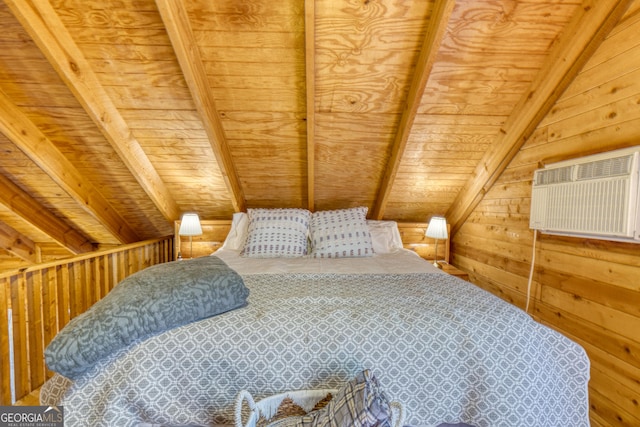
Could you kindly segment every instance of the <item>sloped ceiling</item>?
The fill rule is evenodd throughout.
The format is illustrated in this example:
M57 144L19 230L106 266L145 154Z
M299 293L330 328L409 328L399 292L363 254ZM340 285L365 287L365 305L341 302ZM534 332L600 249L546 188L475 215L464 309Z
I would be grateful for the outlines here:
M446 214L456 230L632 1L525 0L278 0L4 0L0 9L0 271L104 247L172 234L172 221L189 210L206 219L229 219L234 211L255 207L301 207L317 210L367 205L371 217L423 222L435 214Z

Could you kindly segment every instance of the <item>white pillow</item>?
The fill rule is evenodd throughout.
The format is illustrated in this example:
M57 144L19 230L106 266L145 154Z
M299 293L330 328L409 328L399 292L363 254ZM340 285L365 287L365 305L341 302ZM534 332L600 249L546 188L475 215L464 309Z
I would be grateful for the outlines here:
M287 208L283 209L248 209L249 222L247 238L240 256L259 258L290 257L299 257L307 254L307 243L311 213L305 209Z
M396 221L391 221L367 220L367 224L369 228L371 236L373 249L376 254L393 253L403 248L403 245L397 223Z
M372 241L373 250L376 254L391 253L403 248L401 237L396 221L371 220L367 220L367 224L369 228ZM239 251L243 249L248 233L249 218L247 213L241 212L233 213L232 224L230 230L221 248Z
M369 257L374 254L369 228L366 222L367 207L358 207L356 208L313 212L310 229L312 245L312 256L317 258Z
M233 216L231 228L222 246L223 249L237 250L238 251L243 249L247 237L248 231L249 219L247 214L243 212L238 212L233 214Z

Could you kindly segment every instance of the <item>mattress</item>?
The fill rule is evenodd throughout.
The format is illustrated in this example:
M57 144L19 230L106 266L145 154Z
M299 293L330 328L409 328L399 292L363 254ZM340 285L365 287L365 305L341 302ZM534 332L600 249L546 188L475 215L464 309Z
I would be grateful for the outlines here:
M476 426L588 426L588 398L589 360L581 347L559 333L532 320L526 313L469 283L443 273L410 251L400 250L393 253L358 259L245 259L235 251L222 250L214 254L240 274L250 292L247 306L185 325L136 342L100 360L89 371L72 381L58 374L46 383L41 392L42 405L64 405L66 426L207 425L233 425L233 402L241 389L258 398L290 390L321 388L338 388L364 368L373 371L389 398L404 404L407 425L424 426L463 422Z

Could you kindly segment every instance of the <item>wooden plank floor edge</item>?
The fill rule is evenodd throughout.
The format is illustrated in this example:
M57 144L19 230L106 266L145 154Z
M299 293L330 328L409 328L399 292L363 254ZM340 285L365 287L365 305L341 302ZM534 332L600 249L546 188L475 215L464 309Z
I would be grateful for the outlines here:
M41 387L39 387L35 390L34 390L23 398L17 401L12 405L14 406L39 406L40 404L39 398Z

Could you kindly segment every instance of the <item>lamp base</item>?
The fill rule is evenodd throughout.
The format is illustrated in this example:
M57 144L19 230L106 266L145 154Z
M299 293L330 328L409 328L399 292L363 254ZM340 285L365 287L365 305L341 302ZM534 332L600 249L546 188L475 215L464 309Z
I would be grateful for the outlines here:
M435 249L434 260L433 265L437 268L441 268L437 261L438 256L437 255L438 243L438 239L435 239Z

